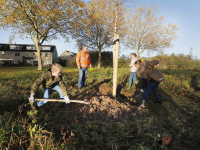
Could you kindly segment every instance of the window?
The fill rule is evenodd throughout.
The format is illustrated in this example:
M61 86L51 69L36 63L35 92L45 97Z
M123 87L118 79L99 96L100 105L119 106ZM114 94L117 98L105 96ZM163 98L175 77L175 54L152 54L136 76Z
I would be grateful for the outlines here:
M42 50L50 50L50 47L42 46L39 48Z
M26 49L29 50L36 50L36 47L34 46L26 46Z
M17 50L21 50L22 46L10 45L10 49Z
M4 54L4 51L2 51L1 54Z
M51 64L51 60L47 60L46 63L47 64Z
M50 53L48 52L46 52L45 55L45 57L50 57Z
M35 55L35 53L33 51L33 55Z
M1 49L2 45L0 45L0 47Z
M29 57L29 53L26 52L25 55L25 57Z
M26 49L29 50L37 50L36 47L37 46L26 46ZM50 50L52 48L50 47L44 46L40 46L40 50Z
M20 53L15 53L15 56L20 56Z

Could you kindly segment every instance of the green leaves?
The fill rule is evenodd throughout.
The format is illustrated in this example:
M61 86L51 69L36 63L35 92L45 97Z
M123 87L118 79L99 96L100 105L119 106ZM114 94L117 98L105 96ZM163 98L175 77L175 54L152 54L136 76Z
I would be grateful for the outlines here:
M28 128L27 132L28 130L32 139L35 135L37 131L36 130L38 126L39 125L34 125L34 126L33 128L30 124L29 130Z

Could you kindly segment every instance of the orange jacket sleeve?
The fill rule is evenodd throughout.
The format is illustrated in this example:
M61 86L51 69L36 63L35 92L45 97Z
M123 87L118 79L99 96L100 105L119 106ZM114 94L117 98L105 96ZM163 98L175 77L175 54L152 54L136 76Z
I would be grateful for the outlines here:
M81 65L81 55L79 51L76 56L76 62L78 67L82 66Z

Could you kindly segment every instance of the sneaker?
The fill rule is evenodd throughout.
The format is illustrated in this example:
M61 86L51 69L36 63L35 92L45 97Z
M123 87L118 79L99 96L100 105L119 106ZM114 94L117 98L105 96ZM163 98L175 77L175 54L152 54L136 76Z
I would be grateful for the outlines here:
M156 99L155 103L161 104L161 101L157 101Z
M145 106L145 101L143 99L142 102L143 103L139 106L144 108Z

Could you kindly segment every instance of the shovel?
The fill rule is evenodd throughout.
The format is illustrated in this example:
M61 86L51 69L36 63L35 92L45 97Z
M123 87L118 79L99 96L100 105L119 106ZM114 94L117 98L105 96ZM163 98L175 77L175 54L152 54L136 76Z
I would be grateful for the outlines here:
M124 78L121 84L121 86L123 86L124 88L125 83L124 82L126 78L130 73L129 71L126 76Z
M131 73L129 72L128 72L121 83L121 84L118 85L117 90L118 91L120 92L121 90L125 85L124 80L125 82L126 77Z
M44 101L57 102L66 102L66 100L56 99L35 99L35 101ZM91 103L89 100L88 102L81 100L70 100L70 102L79 103L90 105Z

